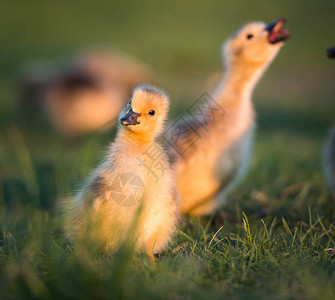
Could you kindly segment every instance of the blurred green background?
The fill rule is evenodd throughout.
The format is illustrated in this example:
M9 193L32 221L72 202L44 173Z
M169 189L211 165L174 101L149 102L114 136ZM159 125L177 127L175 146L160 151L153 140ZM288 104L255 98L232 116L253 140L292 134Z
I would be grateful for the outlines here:
M335 120L335 62L326 58L326 48L335 45L335 2L331 0L318 1L298 0L267 1L263 0L168 1L14 1L0 1L0 215L3 231L0 242L15 237L21 244L1 248L0 268L6 265L12 256L12 271L21 266L20 249L25 249L28 241L46 241L40 237L53 232L50 219L44 215L34 223L42 226L30 226L29 216L35 210L47 211L53 216L56 200L72 193L81 181L100 160L115 131L111 129L104 134L90 134L79 144L70 144L51 129L41 112L29 113L20 109L17 79L23 64L32 59L52 59L65 58L87 47L96 46L111 47L135 57L151 66L155 73L154 83L168 92L172 98L171 119L186 112L187 107L205 91L209 91L208 82L213 73L222 72L220 53L221 45L228 35L249 21L271 22L279 17L287 18L291 36L255 90L253 100L257 114L258 127L253 154L248 174L229 197L232 203L231 214L238 213L239 208L254 216L264 209L273 217L285 218L290 226L310 221L318 215L323 216L326 224L332 224L335 217L335 204L326 183L322 167L322 151L329 131ZM219 264L226 273L220 273L215 263L206 269L201 263L211 264L213 258L209 258L199 250L190 267L173 260L166 261L165 275L161 277L147 266L138 268L130 278L150 278L142 295L166 295L167 286L160 291L150 287L170 280L179 292L171 296L183 295L183 289L196 292L199 298L210 293L210 289L199 290L183 283L183 279L202 284L211 285L214 291L222 286L211 284L217 280L224 280L224 288L231 288L232 296L239 287L245 292L244 300L264 294L276 291L281 280L282 296L288 298L300 295L300 299L308 299L302 290L307 289L314 296L326 289L329 293L321 299L332 299L335 277L330 285L312 276L321 272L325 278L334 273L334 261L330 262L323 256L325 244L313 252L302 242L301 248L311 252L305 257L315 257L316 265L306 276L299 277L294 271L310 267L310 261L301 254L282 257L275 263L275 251L253 265L243 264L236 256L238 249L231 245L232 249ZM52 262L44 263L50 268L54 267L67 272L68 277L58 274L60 280L76 279L78 287L90 289L90 285L82 285L85 280L94 286L100 279L92 279L89 271L77 279L78 272L91 269L84 264L76 269L63 269L63 252ZM23 282L33 274L27 285L34 295L44 295L43 285L38 279L40 274L47 288L58 290L37 262L31 269L22 269ZM238 234L240 230L225 224L222 234L227 236L232 232ZM5 273L12 290L22 286ZM269 278L269 285L265 288L257 282L258 276L262 276L265 283ZM290 284L296 277L303 278L297 288ZM235 257L231 268L229 254ZM240 282L241 275L251 279ZM48 223L49 232L41 232ZM66 286L62 296L72 288ZM203 243L209 244L205 233ZM283 236L280 228L276 237ZM290 266L287 272L281 265ZM103 260L101 268L108 267ZM200 237L200 230L193 237Z

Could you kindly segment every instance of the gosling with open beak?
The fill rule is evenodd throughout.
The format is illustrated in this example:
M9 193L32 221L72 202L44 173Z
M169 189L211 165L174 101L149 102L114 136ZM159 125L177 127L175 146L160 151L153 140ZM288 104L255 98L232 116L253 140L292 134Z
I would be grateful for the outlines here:
M289 38L290 36L290 32L287 30L282 28L286 22L286 19L284 18L279 18L279 19L275 21L266 27L266 29L269 33L268 40L271 44L275 44L279 42L283 41Z

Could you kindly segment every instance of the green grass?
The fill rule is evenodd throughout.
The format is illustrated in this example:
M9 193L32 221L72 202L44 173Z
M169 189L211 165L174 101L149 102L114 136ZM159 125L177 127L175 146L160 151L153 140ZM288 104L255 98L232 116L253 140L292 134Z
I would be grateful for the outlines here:
M335 202L326 184L322 167L322 149L335 116L334 91L335 64L325 58L325 48L335 44L334 36L330 29L335 27L334 1L255 1L171 1L162 3L151 0L145 3L107 2L42 2L0 1L0 274L0 299L33 298L128 298L145 299L151 298L272 299L333 299L335 294ZM228 204L224 211L212 218L186 219L169 248L157 260L153 266L144 255L136 255L126 248L111 257L82 246L73 247L64 239L61 221L56 209L58 200L71 194L99 161L115 130L100 134L91 134L78 144L68 144L50 128L41 112L22 110L18 104L19 92L15 84L17 75L23 63L32 58L52 59L66 56L81 48L94 44L113 46L148 63L156 72L155 83L168 91L173 99L171 118L185 113L188 106L206 90L206 79L221 68L219 53L220 44L228 34L246 22L254 20L271 21L279 16L287 17L292 36L260 83L255 92L254 101L258 117L258 127L253 154L248 174L230 195Z

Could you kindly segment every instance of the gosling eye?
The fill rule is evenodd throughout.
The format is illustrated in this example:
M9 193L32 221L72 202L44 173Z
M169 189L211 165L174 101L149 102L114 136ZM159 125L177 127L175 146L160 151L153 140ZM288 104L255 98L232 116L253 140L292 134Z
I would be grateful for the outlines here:
M130 99L128 103L127 104L127 105L131 105L132 100Z
M254 35L253 34L248 34L246 37L249 41L252 37L253 38Z
M152 116L155 115L155 110L150 110L148 114Z

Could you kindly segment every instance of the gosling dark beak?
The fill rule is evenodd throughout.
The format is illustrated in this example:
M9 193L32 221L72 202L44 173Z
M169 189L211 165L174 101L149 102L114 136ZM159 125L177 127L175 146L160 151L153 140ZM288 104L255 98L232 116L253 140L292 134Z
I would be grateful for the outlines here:
M135 125L140 124L137 119L141 114L135 112L131 109L127 114L120 119L121 124L124 126Z
M286 19L282 18L279 18L279 19L275 21L266 27L265 30L269 32L269 34L268 39L269 43L274 44L278 43L287 39L290 37L290 32L287 30L282 28L286 22Z
M328 58L330 58L335 59L335 47L331 47L327 49L327 54Z

